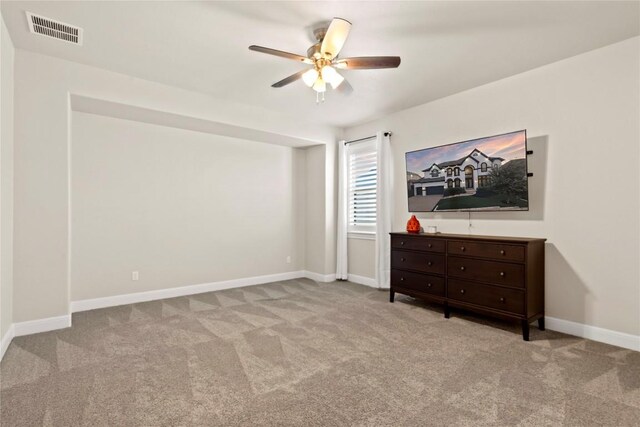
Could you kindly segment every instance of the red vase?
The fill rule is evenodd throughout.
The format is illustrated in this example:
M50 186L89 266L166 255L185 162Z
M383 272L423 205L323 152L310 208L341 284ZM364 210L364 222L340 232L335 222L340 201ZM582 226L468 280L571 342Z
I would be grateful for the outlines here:
M409 220L408 219L406 230L410 233L420 233L420 223L417 218L413 214Z

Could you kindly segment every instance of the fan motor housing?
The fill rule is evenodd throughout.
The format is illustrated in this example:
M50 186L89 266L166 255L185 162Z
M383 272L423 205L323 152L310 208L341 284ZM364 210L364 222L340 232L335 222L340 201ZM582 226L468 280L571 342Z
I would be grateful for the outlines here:
M328 24L326 23L322 23L321 26L313 30L313 34L315 39L320 43L322 42L325 36L328 29Z

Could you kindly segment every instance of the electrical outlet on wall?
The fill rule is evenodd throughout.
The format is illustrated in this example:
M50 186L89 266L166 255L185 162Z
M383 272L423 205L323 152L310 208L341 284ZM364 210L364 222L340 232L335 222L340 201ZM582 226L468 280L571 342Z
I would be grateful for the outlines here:
M137 271L133 271L132 274L132 280L134 281L138 281L139 279L139 272Z
M286 258L286 262L289 263L291 263L291 256L287 256Z

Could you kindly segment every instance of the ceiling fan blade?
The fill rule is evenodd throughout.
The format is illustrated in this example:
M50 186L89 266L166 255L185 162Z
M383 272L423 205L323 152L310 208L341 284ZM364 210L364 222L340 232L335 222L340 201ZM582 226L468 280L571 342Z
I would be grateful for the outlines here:
M333 58L337 56L342 48L348 36L351 26L350 22L341 18L333 18L322 41L321 48L321 52L328 55Z
M255 45L248 46L250 50L263 53L281 57L288 59L290 59L308 64L313 64L312 60L306 57L299 55L287 52L269 48Z
M298 72L281 80L273 84L272 83L272 87L277 88L279 88L294 82L300 79L304 73L308 71L309 70L302 70Z
M342 81L342 82L335 90L339 93L343 95L349 95L353 92L353 88L346 79Z
M356 57L339 59L333 62L333 64L336 68L343 69L373 69L396 68L400 65L401 58L397 56L374 56L370 57Z

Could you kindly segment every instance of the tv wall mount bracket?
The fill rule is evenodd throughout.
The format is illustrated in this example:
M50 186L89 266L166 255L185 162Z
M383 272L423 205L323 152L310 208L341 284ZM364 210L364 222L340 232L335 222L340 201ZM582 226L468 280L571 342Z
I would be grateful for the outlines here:
M526 153L526 155L531 155L533 154L533 150L527 150ZM527 173L527 177L533 177L533 173Z

